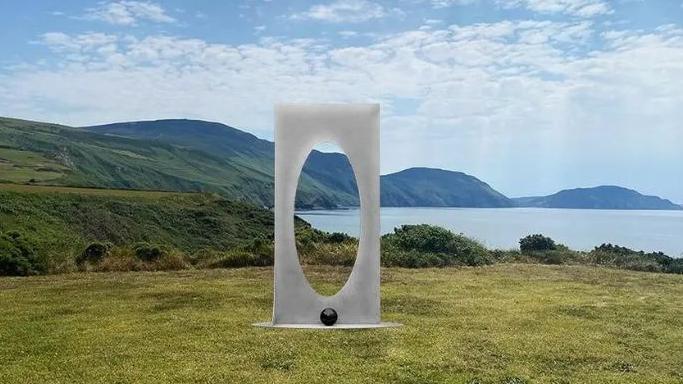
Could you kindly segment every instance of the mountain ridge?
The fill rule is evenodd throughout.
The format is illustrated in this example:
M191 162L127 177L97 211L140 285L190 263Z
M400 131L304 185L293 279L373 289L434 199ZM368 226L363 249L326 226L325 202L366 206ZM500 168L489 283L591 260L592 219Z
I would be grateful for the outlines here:
M273 174L274 143L244 132L225 124L187 119L163 119L133 122L129 122L83 127L84 129L101 133L156 140L178 145L190 145L218 156L225 156L249 168L260 161L250 158L254 154L261 159L259 167L267 174ZM476 177L461 172L421 167L417 167L381 176L381 200L385 206L445 206L481 207L510 207L514 204L507 198ZM357 206L359 202L354 173L346 155L339 153L331 153L312 150L302 170L301 180L311 184L311 188L298 190L296 203L297 207L305 209L328 208L338 205L347 206ZM402 179L406 172L412 173L413 178L409 180ZM337 192L337 196L330 196L325 190L333 190ZM242 140L235 140L234 135L238 135ZM197 135L200 129L202 135Z
M202 192L213 192L265 206L272 206L273 188L274 143L225 124L191 119L169 119L138 121L79 127L0 117L0 182L89 187ZM510 199L480 179L462 172L426 167L415 167L380 176L382 206L431 207L503 207L526 206L549 207L559 204L549 196L524 197ZM358 194L353 171L347 157L340 153L329 153L312 150L303 168L298 187L296 208L312 209L359 205ZM680 205L658 197L642 195L635 191L614 186L628 191L645 205L623 202L618 209L683 209ZM593 203L582 206L608 210L604 204Z
M381 198L382 206L395 207L417 207L421 206L438 207L474 207L495 208L510 207L515 206L511 200L482 181L475 177L462 172L446 170L437 168L415 167L381 176ZM450 193L453 189L466 190L465 194L457 195ZM422 196L417 201L414 196Z
M606 209L629 210L683 210L683 206L674 203L669 200L656 196L642 194L635 190L615 185L599 185L601 186L566 189L550 195L512 198L516 206L523 207L578 209Z

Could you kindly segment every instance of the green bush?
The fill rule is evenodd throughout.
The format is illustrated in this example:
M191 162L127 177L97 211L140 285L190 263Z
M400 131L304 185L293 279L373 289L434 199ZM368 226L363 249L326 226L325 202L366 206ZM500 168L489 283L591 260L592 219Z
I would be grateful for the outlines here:
M153 245L145 242L136 243L133 247L133 250L137 258L143 261L148 262L159 260L163 255L168 253L168 251L165 247L157 245Z
M237 268L255 266L267 266L272 265L272 258L266 257L243 250L239 249L227 252L221 257L207 264L207 267L212 268Z
M637 251L624 247L607 243L594 248L590 253L594 263L602 265L614 266L619 268L632 270L652 272L662 272L679 273L676 264L678 259L674 259L660 252L656 252L646 253L642 251Z
M385 266L395 266L415 268L424 267L441 267L453 265L462 265L473 266L489 264L493 263L493 258L481 244L462 235L455 234L447 229L430 225L424 224L420 225L404 225L399 228L395 228L394 233L382 236L382 261Z
M113 247L112 243L104 242L93 242L86 247L83 251L76 259L76 263L79 265L86 263L93 263L93 264L101 262L110 252Z
M666 269L666 272L671 273L679 274L683 274L683 258L679 258L677 259L673 259Z
M189 262L193 265L201 268L206 266L213 261L221 257L221 253L215 249L209 248L202 248L193 253L189 258Z
M211 250L203 250L194 255L196 265L199 267L214 268L234 268L254 266L273 266L274 256L273 242L269 239L257 238L246 244L235 248L227 252L219 252Z
M340 243L318 243L315 247L299 254L300 260L302 264L319 265L326 265L353 266L355 262L357 253L358 245L356 241L345 241Z
M103 272L120 271L154 271L177 270L186 269L190 267L189 259L181 250L167 246L156 246L140 243L134 248L125 246L121 247L112 247L106 256L99 263L93 264L88 266L87 270Z
M259 265L272 265L274 258L274 250L273 241L269 239L257 238L249 242L245 245L237 248L239 250L251 253L255 255L259 261Z
M553 250L557 249L557 245L555 244L554 240L550 238L540 234L534 234L523 238L519 241L521 253L528 253L536 251L544 251Z
M342 243L351 241L355 240L354 238L344 233L338 232L334 232L329 234L325 240L325 242L334 243Z
M428 253L412 250L407 251L395 250L390 250L388 249L383 251L382 256L382 265L389 267L418 268L441 267L447 266L446 259L443 255Z
M35 250L35 244L31 240L20 233L15 231L0 234L0 275L23 276L47 273L47 263L39 256Z
M538 263L545 264L557 265L562 264L566 264L577 260L577 253L566 249L552 249L554 250L538 251L526 251L525 255L529 257L534 261Z

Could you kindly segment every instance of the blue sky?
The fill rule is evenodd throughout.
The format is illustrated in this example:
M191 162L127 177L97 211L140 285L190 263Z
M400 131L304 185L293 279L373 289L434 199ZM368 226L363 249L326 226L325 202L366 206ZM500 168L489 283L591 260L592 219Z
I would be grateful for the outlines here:
M564 188L617 184L683 202L683 0L424 0L382 1L366 0L272 1L255 0L239 2L197 1L50 1L0 2L0 115L78 125L145 119L187 117L221 122L272 139L272 105L277 102L380 102L382 106L382 172L387 173L413 166L439 167L471 173L509 196L550 194Z

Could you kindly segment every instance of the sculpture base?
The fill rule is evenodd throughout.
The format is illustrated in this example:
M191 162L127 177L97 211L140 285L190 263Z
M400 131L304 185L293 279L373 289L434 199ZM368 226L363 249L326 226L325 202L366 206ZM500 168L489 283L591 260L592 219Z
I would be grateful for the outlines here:
M253 323L253 325L257 327L268 328L277 328L300 329L317 329L330 330L353 329L364 329L387 328L399 327L403 324L388 322L383 322L375 324L335 324L331 326L326 326L322 324L274 324L270 322Z

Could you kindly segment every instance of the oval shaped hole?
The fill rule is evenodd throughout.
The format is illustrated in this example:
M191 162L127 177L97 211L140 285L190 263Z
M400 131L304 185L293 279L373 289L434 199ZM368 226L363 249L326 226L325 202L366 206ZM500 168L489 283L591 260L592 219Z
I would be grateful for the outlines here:
M319 294L327 296L333 295L341 289L347 280L355 262L360 231L360 216L358 211L360 202L355 175L348 158L335 143L323 143L318 145L309 153L298 181L295 203L295 237L299 259L309 283Z

